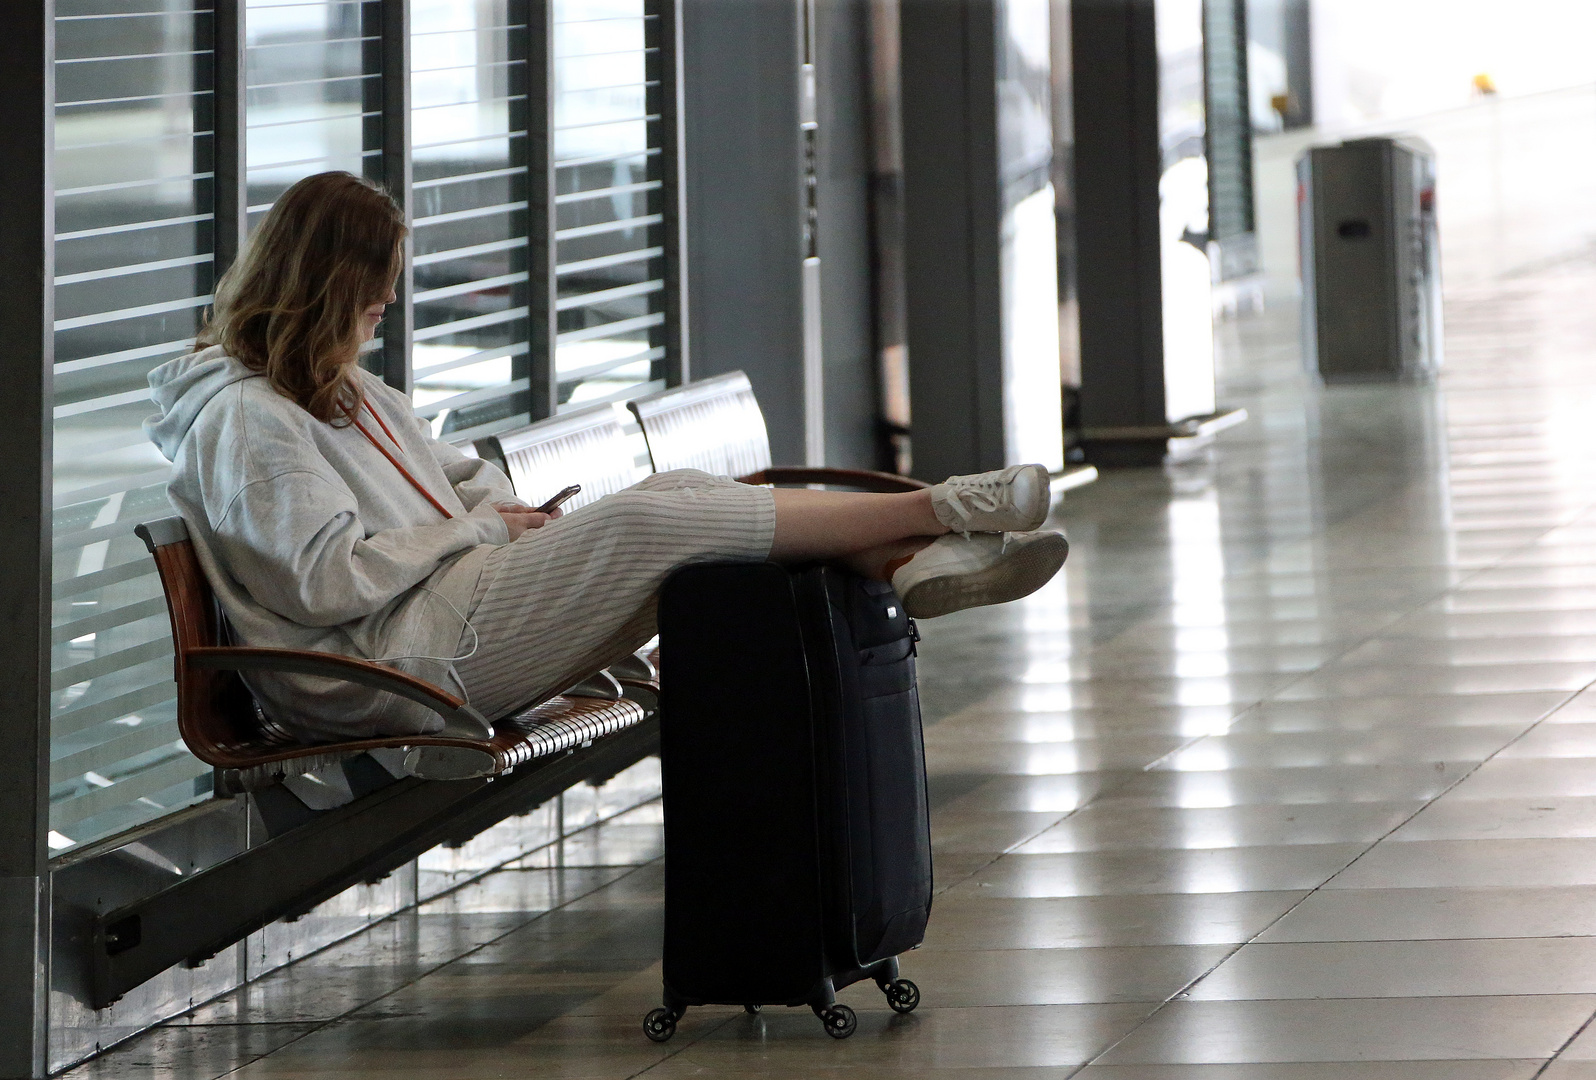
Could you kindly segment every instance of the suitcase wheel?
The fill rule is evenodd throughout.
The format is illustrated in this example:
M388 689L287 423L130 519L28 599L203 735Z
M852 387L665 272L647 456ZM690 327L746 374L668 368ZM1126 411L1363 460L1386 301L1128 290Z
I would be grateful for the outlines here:
M883 987L889 1005L897 1014L906 1014L912 1012L920 1002L921 994L916 984L908 979L900 978Z
M856 1013L849 1006L841 1004L833 1004L817 1012L827 1034L836 1039L846 1039L855 1032L857 1025Z
M746 1013L750 1015L756 1015L760 1013L762 1006L758 1004L744 1004L743 1008Z
M643 1022L643 1030L649 1039L657 1043L665 1043L676 1033L678 1016L669 1009L661 1007L653 1010L646 1015Z

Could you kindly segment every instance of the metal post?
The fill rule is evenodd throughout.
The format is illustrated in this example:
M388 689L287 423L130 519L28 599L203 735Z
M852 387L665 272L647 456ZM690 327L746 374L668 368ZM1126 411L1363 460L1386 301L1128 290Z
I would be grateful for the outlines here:
M1309 0L1286 0L1284 7L1285 56L1287 71L1287 109L1283 126L1288 130L1310 126L1314 121L1311 36Z
M748 374L763 410L775 462L804 461L803 201L800 181L803 158L796 69L801 49L798 1L681 0L684 120L690 154L684 158L690 261L683 266L691 309L693 376L699 379L740 369Z
M824 351L822 317L821 260L819 256L818 159L819 128L816 85L815 12L814 0L800 0L798 15L800 23L799 83L798 87L800 140L803 156L800 171L800 204L802 216L803 256L801 279L803 314L804 461L811 468L825 465Z
M556 236L553 98L554 82L552 0L530 0L527 23L527 160L528 236L527 241L529 370L531 419L553 416L558 406L558 380L556 364L557 325Z
M1103 464L1155 464L1164 457L1166 440L1159 201L1160 158L1155 7L1153 0L1115 0L1071 7L1078 265L1091 269L1078 279L1082 386L1081 419L1085 430L1148 430L1144 439L1094 447L1088 436L1088 459Z
M940 0L905 0L900 8L906 328L913 435L913 474L930 479L1002 467L1005 461L1001 252L1002 190L1000 185L997 80L996 0L945 3Z
M214 267L217 278L234 262L247 236L247 74L246 57L245 4L242 0L222 0L213 11L215 40L214 65Z
M381 83L381 166L383 183L402 209L407 223L413 223L411 119L410 0L382 0L380 17L379 44ZM413 296L413 237L408 232L402 244L402 266L395 287L396 301L389 306L382 325L382 373L385 383L409 395L413 387L412 350L414 325Z
M658 124L660 153L655 160L661 185L660 205L663 216L665 343L664 377L668 386L677 386L690 381L689 330L689 307L686 294L686 268L687 250L685 185L683 181L684 142L683 135L683 72L681 62L682 11L678 0L646 0L645 11L652 16L655 38L649 60L657 66L650 74L657 99L649 103L648 112L659 116Z
M0 289L0 334L7 343L7 422L0 426L0 491L6 492L8 513L0 516L0 626L8 646L0 655L0 743L7 747L0 766L0 944L0 1078L33 1078L47 1075L50 902L48 862L50 599L54 225L53 217L54 0L41 0L9 9L0 43L0 98L7 106L0 118L0 191L0 266L5 267L5 287Z

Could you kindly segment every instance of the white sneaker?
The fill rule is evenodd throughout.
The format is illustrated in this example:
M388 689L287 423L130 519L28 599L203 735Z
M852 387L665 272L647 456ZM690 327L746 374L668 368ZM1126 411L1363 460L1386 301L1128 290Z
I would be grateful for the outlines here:
M952 477L930 488L933 508L938 520L958 533L1028 531L1038 529L1047 518L1051 503L1050 478L1046 467L1038 464L1026 464L984 473Z
M1031 594L1049 581L1062 566L1068 553L1068 541L1061 532L983 533L965 538L953 533L940 537L893 572L891 582L910 617L924 619L971 607L1005 603Z

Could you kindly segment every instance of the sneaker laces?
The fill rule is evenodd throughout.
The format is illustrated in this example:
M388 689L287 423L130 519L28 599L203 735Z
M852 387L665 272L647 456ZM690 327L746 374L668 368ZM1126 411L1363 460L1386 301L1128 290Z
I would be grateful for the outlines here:
M1006 483L991 474L978 474L974 476L949 479L943 501L959 519L961 524L967 524L977 512L994 513L1005 505L1004 491ZM955 527L955 531L968 535L968 530Z

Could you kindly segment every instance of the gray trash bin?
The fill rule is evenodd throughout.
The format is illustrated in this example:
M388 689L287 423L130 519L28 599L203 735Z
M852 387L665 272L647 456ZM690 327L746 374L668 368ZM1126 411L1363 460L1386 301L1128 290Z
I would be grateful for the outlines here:
M1305 363L1327 382L1428 380L1443 362L1439 261L1435 211L1435 164L1432 149L1416 138L1367 138L1307 150L1297 163Z

